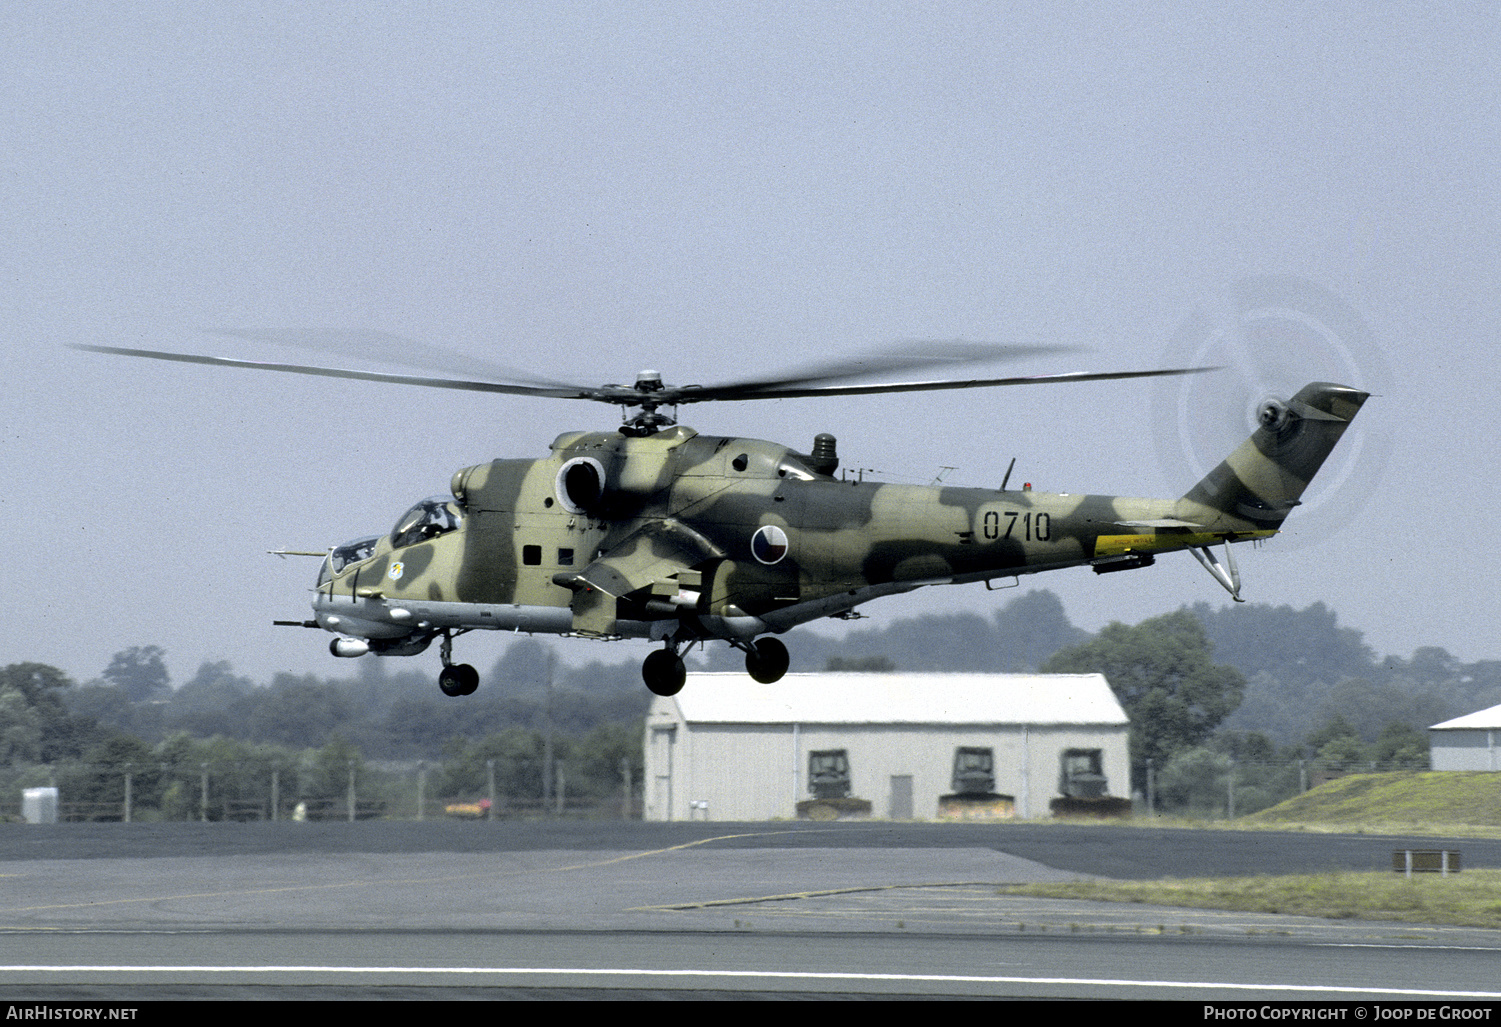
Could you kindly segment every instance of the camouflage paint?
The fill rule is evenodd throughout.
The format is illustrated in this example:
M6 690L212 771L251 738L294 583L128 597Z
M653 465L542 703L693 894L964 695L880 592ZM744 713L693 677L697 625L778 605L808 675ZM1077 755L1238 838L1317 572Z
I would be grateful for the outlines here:
M900 485L839 480L832 458L819 460L761 440L702 436L682 425L644 436L615 432L567 433L539 460L497 460L455 473L452 489L464 512L458 529L398 550L384 536L368 559L348 566L320 585L313 609L328 629L416 649L444 628L492 627L591 635L665 638L748 637L841 612L871 599L932 583L978 581L1077 566L1136 567L1152 554L1274 535L1367 396L1348 387L1316 382L1268 413L1262 427L1183 497L1176 500ZM781 528L787 548L767 547L771 562L759 560L750 545L758 528Z

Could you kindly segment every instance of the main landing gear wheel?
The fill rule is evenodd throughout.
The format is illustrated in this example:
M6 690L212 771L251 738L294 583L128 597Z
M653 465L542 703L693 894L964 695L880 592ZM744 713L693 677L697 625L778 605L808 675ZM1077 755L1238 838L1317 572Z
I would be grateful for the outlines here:
M746 671L755 681L765 684L773 683L781 679L789 668L790 656L786 647L779 639L768 637L754 642L746 655Z
M642 676L649 690L658 696L669 696L677 694L682 688L686 679L686 670L683 660L671 649L654 650L642 663Z
M479 682L478 672L470 664L446 665L439 674L439 687L446 696L454 697L472 694L477 689Z

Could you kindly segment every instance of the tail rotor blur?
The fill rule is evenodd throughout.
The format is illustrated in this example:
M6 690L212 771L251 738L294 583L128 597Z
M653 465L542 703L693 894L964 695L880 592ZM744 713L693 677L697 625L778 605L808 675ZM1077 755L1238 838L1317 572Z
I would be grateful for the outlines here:
M1197 481L1209 473L1227 453L1259 426L1275 424L1295 391L1309 381L1341 382L1379 397L1391 394L1391 373L1383 352L1360 315L1340 298L1312 283L1288 276L1262 276L1237 280L1212 304L1203 304L1178 328L1163 357L1168 363L1223 366L1222 373L1160 380L1153 395L1157 455L1168 481ZM1389 437L1371 427L1370 413L1353 427L1308 490L1275 543L1279 549L1291 549L1327 538L1355 516L1378 488L1391 447Z

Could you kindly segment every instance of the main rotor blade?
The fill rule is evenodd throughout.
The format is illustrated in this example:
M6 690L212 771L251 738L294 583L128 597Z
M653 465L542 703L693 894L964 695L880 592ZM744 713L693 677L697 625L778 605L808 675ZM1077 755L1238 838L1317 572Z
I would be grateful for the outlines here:
M612 403L633 403L637 390L624 388L569 386L565 385L541 386L512 383L460 380L266 362L260 362L218 357L86 344L70 344L72 349L169 361L251 369L459 390L558 398L588 399Z
M567 387L567 383L523 373L495 362L392 333L376 330L282 330L268 331L212 328L203 330L208 334L271 343L288 347L396 364L444 374L542 387Z
M1016 361L1036 356L1071 351L1072 347L976 342L961 340L902 340L888 347L862 355L830 361L775 376L708 385L678 386L668 385L658 396L663 403L698 402L719 399L746 399L791 388L813 386L821 382L884 375L946 365L1004 362Z
M924 366L955 359L934 355L877 357L863 364L840 362L784 379L766 379L716 386L672 386L656 391L624 386L531 385L522 383L464 380L255 361L90 344L69 344L73 349L159 360L488 393L597 401L624 406L657 406L712 401L829 397L1141 378L1197 374L1219 369L1206 367L1099 373L1080 372L995 378L829 386L805 384L879 372L894 366ZM1014 354L1016 347L1006 347L1008 355Z
M800 388L771 389L734 394L705 396L704 399L732 401L764 399L811 398L910 392L951 390L1019 385L1068 383L1199 374L1219 370L1218 366L1188 368L1096 373L1080 372L984 379L936 381ZM681 404L701 401L696 394L688 393L675 400Z

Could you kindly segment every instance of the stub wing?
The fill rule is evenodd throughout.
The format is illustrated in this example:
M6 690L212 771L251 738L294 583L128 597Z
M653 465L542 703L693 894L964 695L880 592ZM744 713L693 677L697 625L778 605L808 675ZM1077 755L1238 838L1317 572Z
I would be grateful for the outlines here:
M573 630L580 634L599 636L615 634L620 600L627 597L641 600L640 619L676 615L678 606L698 604L698 574L688 569L706 559L724 554L696 532L672 519L651 522L608 547L608 555L598 558L580 571L558 573L553 581L575 592L570 607L574 615Z

